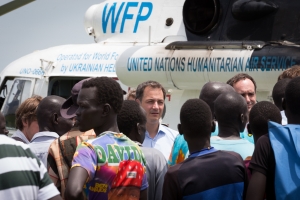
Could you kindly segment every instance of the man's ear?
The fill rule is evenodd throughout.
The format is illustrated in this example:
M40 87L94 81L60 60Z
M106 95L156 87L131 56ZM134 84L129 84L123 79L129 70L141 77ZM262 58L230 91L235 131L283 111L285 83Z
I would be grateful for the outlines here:
M108 116L111 110L111 106L110 105L106 103L106 104L103 105L103 114L101 115L105 116Z
M215 120L212 120L211 124L212 123L211 131L212 133L215 132L216 128L216 125Z
M286 110L286 102L285 98L282 98L282 106L283 110Z
M241 114L240 117L242 123L244 123L245 119L245 115L243 114Z
M138 99L134 100L139 103L140 105L141 103L142 102Z
M24 120L22 119L23 128L24 127L28 127L29 125L28 120Z
M52 119L54 124L58 124L58 114L56 113L53 114L53 119Z
M137 123L135 127L133 128L135 128L135 132L137 132L140 136L141 134L141 130L140 123Z
M183 135L182 125L180 124L177 125L177 126L179 134L182 135Z

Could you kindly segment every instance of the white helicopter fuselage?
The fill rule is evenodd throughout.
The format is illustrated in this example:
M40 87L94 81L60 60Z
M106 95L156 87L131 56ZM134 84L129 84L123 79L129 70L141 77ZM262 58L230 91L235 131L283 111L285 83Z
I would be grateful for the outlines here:
M184 0L166 0L136 1L110 0L90 7L87 11L85 17L85 31L94 39L95 43L91 44L75 45L77 44L59 46L31 53L9 64L1 73L1 96L3 105L1 111L6 117L9 127L14 128L14 115L16 108L27 98L37 94L43 97L50 95L58 95L67 98L70 94L72 86L78 81L87 77L107 76L118 80L124 90L128 91L128 89L148 80L154 80L159 82L167 89L167 96L165 101L167 109L163 122L170 125L170 127L176 129L179 119L180 106L189 98L198 98L202 87L207 81L218 81L225 82L238 73L247 73L253 77L257 83L257 100L271 100L270 94L279 74L284 70L299 63L299 57L286 53L282 55L279 47L260 41L210 41L208 37L207 41L189 41L186 32L186 24L182 14L185 4ZM293 44L286 47L296 48Z

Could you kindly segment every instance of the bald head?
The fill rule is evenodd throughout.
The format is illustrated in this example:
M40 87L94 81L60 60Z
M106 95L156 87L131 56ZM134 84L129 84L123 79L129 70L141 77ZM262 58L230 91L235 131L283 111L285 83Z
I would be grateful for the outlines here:
M65 133L71 129L72 125L72 120L70 119L65 119L61 116L60 111L60 109L62 105L65 101L66 99L63 98L58 96L52 95L44 98L40 103L37 109L37 119L40 130L40 132L44 131L48 131L55 132L60 135L64 134Z
M214 110L215 108L215 115L218 122L221 127L221 125L234 126L239 126L240 132L244 130L246 124L248 119L248 114L247 103L245 99L239 94L235 92L228 92L230 93L226 93L219 95L215 101Z
M209 106L213 115L214 111L214 102L220 94L232 92L235 92L234 88L231 86L225 83L219 82L208 82L202 87L199 98L206 102Z

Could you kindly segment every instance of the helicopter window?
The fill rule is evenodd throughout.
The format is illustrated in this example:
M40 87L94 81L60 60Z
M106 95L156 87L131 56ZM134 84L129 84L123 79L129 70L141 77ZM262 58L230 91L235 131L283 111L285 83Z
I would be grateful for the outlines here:
M217 23L219 18L220 12L220 6L218 0L186 0L183 7L183 20L185 25L187 29L196 34L202 34L206 33L212 29Z
M60 96L67 99L71 94L71 90L75 84L85 78L64 78L58 77L60 78L53 78L50 82L49 86L48 95L55 95Z
M7 97L8 93L9 90L10 92L10 89L13 83L13 78L9 77L6 77L1 84L0 93L0 110L2 107L4 102L6 97Z
M15 126L15 113L21 102L30 97L29 94L30 89L31 85L31 81L27 80L25 80L15 79L9 94L7 97L8 98L3 108L2 107L2 112L5 117L6 121L6 126L12 128L16 127Z

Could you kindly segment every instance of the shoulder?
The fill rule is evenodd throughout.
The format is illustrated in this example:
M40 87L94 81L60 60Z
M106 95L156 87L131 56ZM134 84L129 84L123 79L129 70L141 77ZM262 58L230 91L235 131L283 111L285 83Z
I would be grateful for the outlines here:
M60 136L56 133L54 132L42 131L44 132L39 132L34 135L31 141L31 142L38 138L46 137L50 137L57 138Z
M29 149L29 145L19 141L17 141L7 136L3 135L0 134L0 143L1 147L6 148L4 147L20 148L25 149L23 150Z
M178 134L179 134L178 131L172 129L163 125L160 125L159 127L160 128L158 129L166 134L171 136L175 139Z
M49 147L49 153L51 153L51 154L58 149L58 138L57 138L53 140Z
M250 140L245 139L241 139L241 142L245 145L245 149L249 150L250 152L250 150L253 151L254 151L254 144L249 141Z
M22 160L17 160L20 162L24 162L27 158L27 161L25 161L31 163L33 162L35 166L36 164L40 165L40 161L38 159L34 154L30 148L30 146L21 142L17 141L14 140L6 136L1 136L0 134L0 152L2 152L2 156L1 158L7 157L11 157L13 159L17 159L21 157L22 157ZM37 160L38 162L33 161L33 160Z
M142 147L141 148L141 149L147 160L147 157L150 157L154 159L152 160L161 160L166 162L166 160L163 154L158 150L154 148Z
M266 157L272 153L272 148L269 136L270 135L266 134L262 136L261 136L257 141L255 145L255 149L253 155L254 158L259 157L257 156L262 157L260 156Z
M229 158L228 157L233 159L237 159L242 162L243 162L243 160L240 154L235 152L231 151L220 150L219 153L223 156L221 157L225 157Z
M166 173L166 174L171 175L177 175L175 174L179 173L181 166L186 162L182 162L182 163L177 164L169 167Z
M255 146L258 147L266 147L270 146L270 139L268 134L264 134L266 135L263 135L260 137L259 138L257 141Z

